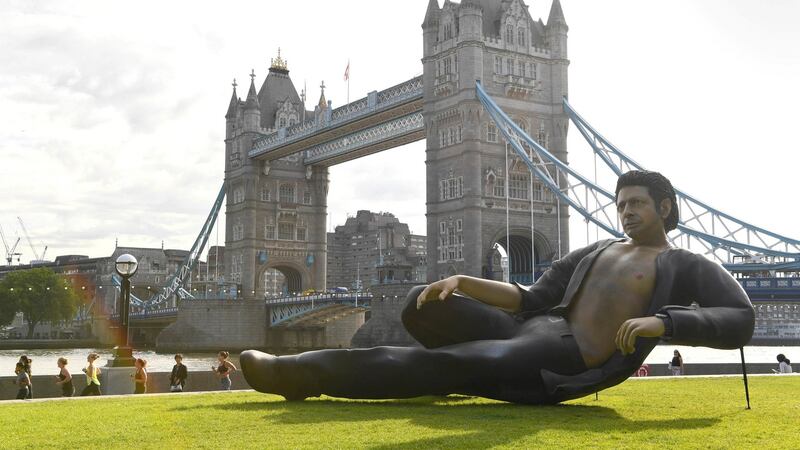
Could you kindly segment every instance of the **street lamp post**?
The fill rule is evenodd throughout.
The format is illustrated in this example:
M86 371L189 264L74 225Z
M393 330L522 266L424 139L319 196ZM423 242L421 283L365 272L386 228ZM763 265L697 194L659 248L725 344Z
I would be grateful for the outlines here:
M118 344L114 349L114 353L113 357L108 364L111 367L131 367L135 364L132 355L132 349L129 344L129 320L130 298L130 278L135 274L138 267L138 263L135 257L129 254L123 254L118 257L115 263L116 272L122 277L122 283L118 306L120 330L119 328Z

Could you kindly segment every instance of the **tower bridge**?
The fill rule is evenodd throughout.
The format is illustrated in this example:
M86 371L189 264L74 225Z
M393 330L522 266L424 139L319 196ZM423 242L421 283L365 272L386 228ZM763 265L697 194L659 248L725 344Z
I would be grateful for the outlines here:
M547 21L533 19L522 0L465 0L461 3L429 1L422 25L423 37L422 75L383 90L375 90L355 101L337 108L325 97L324 82L315 109L307 110L290 77L288 63L278 54L258 90L254 71L244 101L238 96L235 82L225 118L225 180L212 212L190 254L196 259L225 200L225 282L235 284L238 300L214 304L214 308L240 308L265 317L253 321L254 327L273 327L315 309L310 298L290 298L266 316L267 273L280 272L287 279L289 292L326 289L326 223L329 186L328 167L422 139L426 141L426 196L428 281L459 273L499 280L503 275L497 244L509 251L510 279L532 282L538 271L568 251L570 213L581 214L588 228L599 229L604 236L622 236L611 191L569 165L566 139L570 122L576 127L598 157L614 173L641 167L598 133L568 104L568 27L559 0L553 0ZM774 276L800 270L800 242L742 221L680 191L681 223L670 236L671 243L699 251L735 272L769 271ZM181 290L182 276L178 272L163 295L142 301L133 309L142 321L169 295L180 295L198 323L184 326L202 328L206 323L197 305L215 300L191 300L191 294Z
M532 18L523 2L473 1L439 4L431 0L423 22L423 75L386 89L369 92L365 97L337 108L325 97L324 82L314 111L307 111L290 78L288 64L280 55L273 59L259 90L253 73L244 101L233 91L226 115L226 271L226 279L240 285L243 298L264 298L266 271L279 270L290 282L289 291L325 290L325 223L328 189L327 167L426 138L428 279L438 279L457 273L501 279L500 257L493 247L499 242L511 252L513 278L532 279L536 266L566 253L568 238L568 206L546 191L520 160L507 161L505 141L475 95L475 80L488 80L493 97L525 130L535 134L557 157L567 162L566 141L567 118L560 100L567 94L567 27L559 1L554 1L547 23Z

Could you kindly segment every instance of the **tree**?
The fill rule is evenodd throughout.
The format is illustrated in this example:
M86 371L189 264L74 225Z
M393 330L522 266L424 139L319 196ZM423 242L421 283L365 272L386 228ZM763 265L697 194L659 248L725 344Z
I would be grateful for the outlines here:
M4 326L11 323L19 309L18 303L14 295L14 291L11 290L11 285L7 282L7 278L0 280L0 326Z
M77 306L80 300L78 295L64 278L47 268L37 268L28 270L17 271L9 273L4 280L17 304L17 309L23 313L28 326L27 338L32 340L35 327L38 323L45 321L56 322L72 319L76 312Z

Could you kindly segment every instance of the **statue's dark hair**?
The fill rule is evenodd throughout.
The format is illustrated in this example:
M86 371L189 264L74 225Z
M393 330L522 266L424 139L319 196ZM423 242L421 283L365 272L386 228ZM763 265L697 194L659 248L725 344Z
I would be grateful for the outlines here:
M664 226L666 233L676 228L678 223L679 217L676 194L671 182L659 172L633 170L623 174L618 179L615 194L617 197L619 192L623 187L632 186L643 186L648 188L648 193L655 203L657 211L660 204L663 199L670 199L672 206L669 215L664 221Z

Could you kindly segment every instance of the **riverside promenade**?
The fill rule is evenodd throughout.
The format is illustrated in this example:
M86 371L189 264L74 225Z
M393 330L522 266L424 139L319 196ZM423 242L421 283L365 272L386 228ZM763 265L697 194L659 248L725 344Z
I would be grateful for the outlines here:
M219 380L211 370L199 372L190 372L185 388L185 392L221 391ZM32 380L34 399L61 397L61 387L55 384L56 375L34 375ZM148 372L147 393L169 393L169 380L171 373L167 372ZM12 383L15 377L0 377L0 400L14 399L18 390L17 385ZM232 390L252 389L246 382L241 372L237 370L230 375L232 382ZM72 374L75 388L75 396L80 396L81 391L86 385L86 376L79 370ZM105 381L105 376L101 374L101 392L103 392L103 385ZM133 380L131 380L131 395L133 391ZM100 367L101 371L107 368Z
M682 377L703 377L708 376L741 377L741 365L733 363L718 363L714 364L697 364L687 365L686 372ZM221 390L219 379L209 370L190 372L185 392L208 392ZM54 383L55 375L33 375L33 381L34 399L61 397L60 387ZM169 393L169 372L148 372L147 393ZM14 377L0 377L0 401L14 399L17 392L17 386L13 383ZM654 378L681 378L671 376L666 364L653 364L647 366L647 376L633 377L633 379ZM771 375L776 365L771 363L747 363L748 376ZM241 371L238 370L231 375L232 383L232 390L247 390L252 388L246 383ZM85 375L80 371L73 374L73 381L76 391L75 396L79 396L81 391L85 385ZM133 384L131 380L131 393L133 390Z

